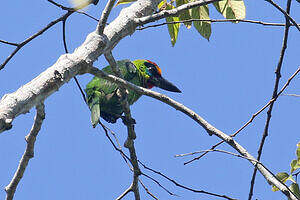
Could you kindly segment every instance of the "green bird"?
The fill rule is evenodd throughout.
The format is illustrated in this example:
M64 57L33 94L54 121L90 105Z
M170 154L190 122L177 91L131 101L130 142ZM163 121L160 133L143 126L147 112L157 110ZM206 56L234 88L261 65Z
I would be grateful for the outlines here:
M123 112L121 103L119 86L117 84L101 78L95 77L87 84L85 91L87 95L87 103L91 111L91 121L94 129L99 122L100 116L106 121L110 123L114 123L122 116ZM156 63L147 60L140 59L132 61L129 60L123 60L117 61L117 65L119 68L124 79L134 84L145 88L150 89L155 86L169 91L176 92L181 92L177 87L165 79L161 75L161 70ZM127 99L129 104L131 105L137 101L141 96L141 95L132 90L128 90ZM109 74L114 74L110 66L108 66L102 69L105 72Z

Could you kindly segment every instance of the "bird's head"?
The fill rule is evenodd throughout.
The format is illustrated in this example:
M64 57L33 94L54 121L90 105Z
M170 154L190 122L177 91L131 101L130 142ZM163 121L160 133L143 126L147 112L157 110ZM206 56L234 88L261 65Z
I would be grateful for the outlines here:
M156 86L160 88L168 91L181 93L181 91L174 85L173 84L162 77L161 70L156 63L153 62L148 60L143 60L141 64L142 64L143 67L139 70L141 70L144 77L145 77L146 82L146 86L149 90L150 89L154 86Z

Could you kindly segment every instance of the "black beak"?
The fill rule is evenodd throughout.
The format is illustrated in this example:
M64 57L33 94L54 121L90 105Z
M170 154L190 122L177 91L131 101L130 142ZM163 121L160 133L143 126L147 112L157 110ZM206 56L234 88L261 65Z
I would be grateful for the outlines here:
M155 81L154 85L162 89L173 92L181 93L181 91L174 85L173 84L162 77L157 78L157 81Z

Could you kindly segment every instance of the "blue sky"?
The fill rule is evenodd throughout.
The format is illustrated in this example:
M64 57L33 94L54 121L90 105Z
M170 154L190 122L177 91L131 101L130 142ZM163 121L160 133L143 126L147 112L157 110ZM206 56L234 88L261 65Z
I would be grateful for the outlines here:
M163 75L181 89L182 94L172 93L158 89L154 90L165 94L190 108L219 129L229 134L235 132L258 110L269 101L272 94L275 77L274 72L279 58L284 28L241 23L214 23L212 27L212 35L209 42L201 37L196 30L181 28L176 45L172 48L166 26L137 31L131 36L124 38L112 51L116 59L148 59L154 61L161 67ZM93 129L90 124L89 111L82 99L75 82L72 80L45 101L46 117L36 142L35 157L30 162L15 194L15 199L74 199L115 199L130 185L132 176L127 165L122 158L112 147L100 127ZM253 166L246 160L219 153L211 153L200 160L188 165L182 164L190 158L175 158L173 155L207 149L219 141L215 136L209 137L204 130L192 120L169 106L148 97L142 97L132 108L132 114L136 121L137 138L135 142L138 158L148 166L161 172L182 184L194 188L227 195L234 198L247 199ZM14 91L35 77L56 62L59 56L64 53L62 38L62 25L58 24L23 48L0 73L0 96ZM299 141L299 122L300 98L281 96L274 107L268 136L261 161L273 172L288 171L290 161L295 158L296 145ZM45 1L34 2L16 1L2 1L0 39L15 42L22 41L62 14L61 10ZM12 178L26 145L24 138L28 133L32 125L35 109L28 114L19 116L14 122L12 129L0 135L0 157L2 161L0 167L0 200L5 198L4 188ZM80 45L88 34L95 29L96 23L88 18L74 13L67 21L67 41L70 53ZM160 199L218 199L213 197L184 190L140 167L144 172L154 177L179 197L170 196L153 182L142 176L142 182ZM288 45L282 69L281 87L299 66L300 33L294 28L290 29ZM266 115L264 111L235 139L255 157L265 122ZM270 22L284 22L284 16L265 1L245 1L248 19ZM253 198L264 199L280 199L285 198L280 192L274 193L262 176L258 173ZM119 122L108 126L115 131L121 143L125 141L127 133L123 123ZM300 80L298 74L285 92L300 94ZM99 18L105 2L100 1L98 6L91 6L87 12ZM300 4L293 0L291 14L298 23L300 22ZM13 51L13 47L0 44L0 58L1 62ZM125 5L113 8L109 21L116 17ZM223 19L214 8L210 6L211 19ZM78 77L83 87L91 78L91 74ZM107 65L103 56L94 64L101 68ZM140 187L142 199L151 199L144 190ZM234 152L229 146L223 145L221 149ZM131 194L123 199L134 199ZM59 2L68 6L67 0ZM285 8L285 3L279 3Z

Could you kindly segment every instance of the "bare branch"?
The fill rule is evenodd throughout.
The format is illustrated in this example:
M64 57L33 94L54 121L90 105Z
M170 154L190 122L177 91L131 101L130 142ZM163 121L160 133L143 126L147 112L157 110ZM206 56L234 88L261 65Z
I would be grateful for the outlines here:
M147 187L145 186L141 180L139 180L140 183L147 193L148 194L154 199L157 200L159 200L155 195L151 193Z
M246 127L251 123L252 123L255 117L256 117L264 110L268 107L269 107L271 103L276 101L279 96L280 96L290 83L293 79L300 71L300 65L299 67L291 76L287 81L275 98L273 98L265 105L258 111L254 114L252 116L249 120L249 121L244 124L241 128L237 130L234 134L233 134L229 136L234 137L239 133ZM198 160L207 154L209 152L205 152L199 156L188 161L184 163L185 165L190 163L196 160ZM224 141L220 141L220 142L212 146L210 149L211 150L215 149L218 146L224 143Z
M109 15L111 11L116 0L109 0L106 5L106 6L103 11L97 26L96 31L99 35L102 35L107 21Z
M117 198L116 199L116 200L120 200L125 197L128 193L132 191L132 185L127 189Z
M63 43L65 51L65 53L69 53L68 50L66 40L66 22L67 18L62 21L63 29L62 34L63 32ZM79 89L82 96L84 102L86 103L86 97L84 92L80 85L80 84L76 76L74 76L74 79L76 84Z
M45 27L39 31L22 42L19 44L14 46L18 46L16 48L6 59L0 66L0 70L2 70L5 66L19 50L28 43L37 37L43 34L43 33L54 25L61 21L62 21L69 17L72 13L73 12L69 12L51 22Z
M148 15L153 12L153 7L156 7L160 0L139 0L133 3L128 7L123 9L117 18L107 26L105 27L103 37L93 32L88 35L84 43L80 46L71 54L62 55L55 64L50 67L30 82L20 88L15 92L10 94L4 95L0 102L0 133L11 128L12 126L13 119L17 117L18 115L27 113L30 109L58 90L62 85L66 83L75 76L79 74L82 74L86 67L94 62L101 55L105 52L113 49L122 38L132 34L137 26L133 21L138 17ZM58 19L57 21L62 21L66 15L63 17Z
M275 73L276 74L276 78L273 91L272 98L276 100L276 98L281 94L278 94L278 89L281 76L281 70L284 57L286 48L287 48L287 43L290 25L290 20L288 16L289 16L291 4L291 0L287 0L286 17L286 22L282 47L279 59ZM267 117L262 138L259 146L257 160L259 161L261 157L264 144L266 139L268 135L269 126L272 114L273 106L275 102L276 101L272 101L267 112ZM255 167L252 175L250 189L249 193L248 200L252 200L254 186L257 170ZM280 9L271 1L273 0L268 0L268 3L269 2L277 8ZM298 26L297 26L299 30L300 30Z
M115 150L119 152L125 161L128 165L131 171L134 171L132 166L132 162L130 158L122 151L122 148L117 139L114 132L112 131L99 121L100 124L104 130L107 138L108 138L110 142L113 146ZM171 195L175 195L163 186L156 180L148 175L142 172L141 171L141 175L143 175L156 183L160 187L164 190L169 194ZM111 133L115 138L118 145L118 147L117 147L108 134L108 131L112 132ZM128 160L130 163L130 164L127 162ZM141 182L140 179L139 182Z
M37 136L41 128L44 118L45 120L45 115L44 104L42 103L36 106L36 115L34 121L34 123L31 129L29 134L25 137L27 144L25 151L20 161L17 169L11 181L5 188L6 194L7 192L6 200L12 200L18 184L22 178L28 164L29 160L33 157L34 157L34 146L36 139Z
M19 44L18 43L14 43L3 40L0 40L0 42L6 44L14 46L18 46Z
M127 100L126 88L123 87L123 86L119 86L121 94L120 99L122 100L121 103L125 115L125 119L126 123L124 123L127 127L128 136L124 146L129 150L130 154L130 158L133 168L133 172L132 192L133 190L135 196L135 200L140 200L140 196L138 186L138 178L141 173L137 160L136 149L135 151L134 141L136 138L136 136L134 128L134 123L132 123L133 119L132 119L128 101ZM109 53L105 53L105 57L109 63L113 71L118 77L122 77L122 75L113 56L111 52L107 52Z
M132 166L127 162L129 161L132 165L132 162L128 156L124 153L121 147L118 142L116 143L120 146L118 148L116 145L110 137L107 130L109 130L106 126L99 121L100 124L105 132L106 137L107 137L112 145L116 151L118 151L123 158L124 160L132 171L133 171Z
M283 14L284 14L286 19L290 21L291 21L291 22L300 32L300 27L297 23L289 14L289 12L287 12L274 2L271 0L264 0L270 3L271 4Z
M145 29L157 27L169 24L173 24L191 22L197 21L202 22L220 23L229 22L240 22L244 23L257 24L265 26L272 26L279 27L283 27L286 25L282 23L276 23L266 22L254 20L236 19L189 19L187 20L177 21L167 22L151 25L138 28L136 29L139 30L143 30ZM300 27L300 24L298 24L299 25Z
M170 195L173 196L179 196L170 191L165 187L158 181L152 177L142 172L141 175L142 175L151 180L155 183ZM139 160L138 162L142 164Z
M74 8L72 8L66 7L58 3L51 0L49 0L47 1L58 7L62 9L63 10L74 12L85 15L86 16L98 22L99 20L96 18L90 15L83 11L78 10ZM89 6L85 4L87 3L82 4L86 6ZM89 2L92 3L94 2ZM78 6L81 7L83 6Z
M241 158L243 158L249 160L249 158L243 156L238 154L223 150L219 149L207 149L209 150L204 150L188 153L175 155L175 157L182 157L192 155L201 153L206 152L218 152L227 154ZM256 160L250 160L256 162L257 162L261 164L263 164Z
M201 193L213 196L218 197L224 198L230 200L237 200L232 198L231 198L225 195L221 195L214 193L209 192L202 190L196 190L189 187L183 185L170 178L164 174L160 172L146 166L146 165L139 161L140 164L146 169L150 171L163 177L174 184L179 187L187 190L190 191L197 193Z
M135 23L140 26L148 23L156 21L163 18L171 16L175 16L179 14L181 12L192 8L201 6L213 3L221 0L198 0L179 6L176 8L169 10L163 10L155 14L150 15L145 17L142 17L135 19Z
M287 96L300 97L300 95L296 94L282 94L283 96Z
M90 73L98 77L103 78L116 83L134 91L140 94L147 95L167 104L185 114L196 122L206 130L210 135L214 135L218 137L223 140L233 148L239 152L242 156L247 157L252 164L258 168L258 169L268 182L278 187L280 191L293 200L298 200L295 196L286 185L282 183L277 179L275 175L270 172L267 168L260 164L254 161L256 159L252 155L247 152L245 148L244 148L239 144L230 136L224 133L216 128L210 124L200 116L190 109L179 103L175 101L167 96L154 91L149 90L135 85L112 75L108 75L97 68L90 66L87 69L87 73Z

